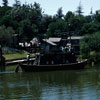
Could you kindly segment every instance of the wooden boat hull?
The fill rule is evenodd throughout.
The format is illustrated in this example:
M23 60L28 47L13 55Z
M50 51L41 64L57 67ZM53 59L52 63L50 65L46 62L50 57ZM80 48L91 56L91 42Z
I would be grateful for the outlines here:
M49 65L32 65L24 64L20 64L20 66L22 70L22 71L27 72L34 72L45 71L49 71L62 70L76 69L83 69L85 66L87 62L87 60L83 60L83 61L75 63L67 64L63 64Z

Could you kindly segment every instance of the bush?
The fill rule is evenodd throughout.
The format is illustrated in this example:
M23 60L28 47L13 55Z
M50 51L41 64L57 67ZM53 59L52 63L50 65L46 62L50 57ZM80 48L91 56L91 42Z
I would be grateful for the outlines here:
M83 58L86 58L90 61L88 62L92 62L99 63L100 61L100 32L98 32L91 35L89 35L83 36L85 37L81 40L80 45L80 53Z
M100 62L100 52L91 51L89 57L89 62L93 62L97 64L99 64Z

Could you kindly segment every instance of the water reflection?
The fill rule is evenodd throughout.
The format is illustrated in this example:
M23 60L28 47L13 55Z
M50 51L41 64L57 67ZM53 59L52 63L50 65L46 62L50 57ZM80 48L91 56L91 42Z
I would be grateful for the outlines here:
M97 69L85 69L83 70L73 70L63 71L45 72L27 73L23 73L5 72L0 73L0 100L98 100L100 99L98 95L99 95L96 90L98 79L99 81L99 75L100 71Z

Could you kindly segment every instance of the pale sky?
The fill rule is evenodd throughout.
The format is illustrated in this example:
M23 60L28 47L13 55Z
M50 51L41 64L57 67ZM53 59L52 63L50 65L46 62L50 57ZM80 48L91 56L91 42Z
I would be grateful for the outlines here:
M79 5L80 1L81 1L81 4L83 8L84 15L89 15L91 8L93 9L93 13L95 13L96 10L100 10L100 0L22 0L18 0L22 2L20 3L23 4L24 2L24 5L26 1L27 4L33 3L33 5L35 1L36 2L40 4L40 6L44 12L46 14L51 15L55 15L57 12L58 8L62 7L63 13L64 14L65 14L69 11L75 12L77 8ZM15 0L8 0L10 7L13 3L14 5ZM0 0L0 6L2 4L2 0Z

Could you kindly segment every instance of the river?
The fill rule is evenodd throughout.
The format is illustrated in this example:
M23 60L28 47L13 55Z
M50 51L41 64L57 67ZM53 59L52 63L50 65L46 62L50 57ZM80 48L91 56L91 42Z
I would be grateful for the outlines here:
M0 72L0 100L100 100L100 90L98 86L98 82L100 82L100 76L99 78L100 72L100 66L98 67L89 68L78 70L72 70L60 71L42 72L33 72L29 73L25 72L21 72L15 73L14 71L10 71Z

